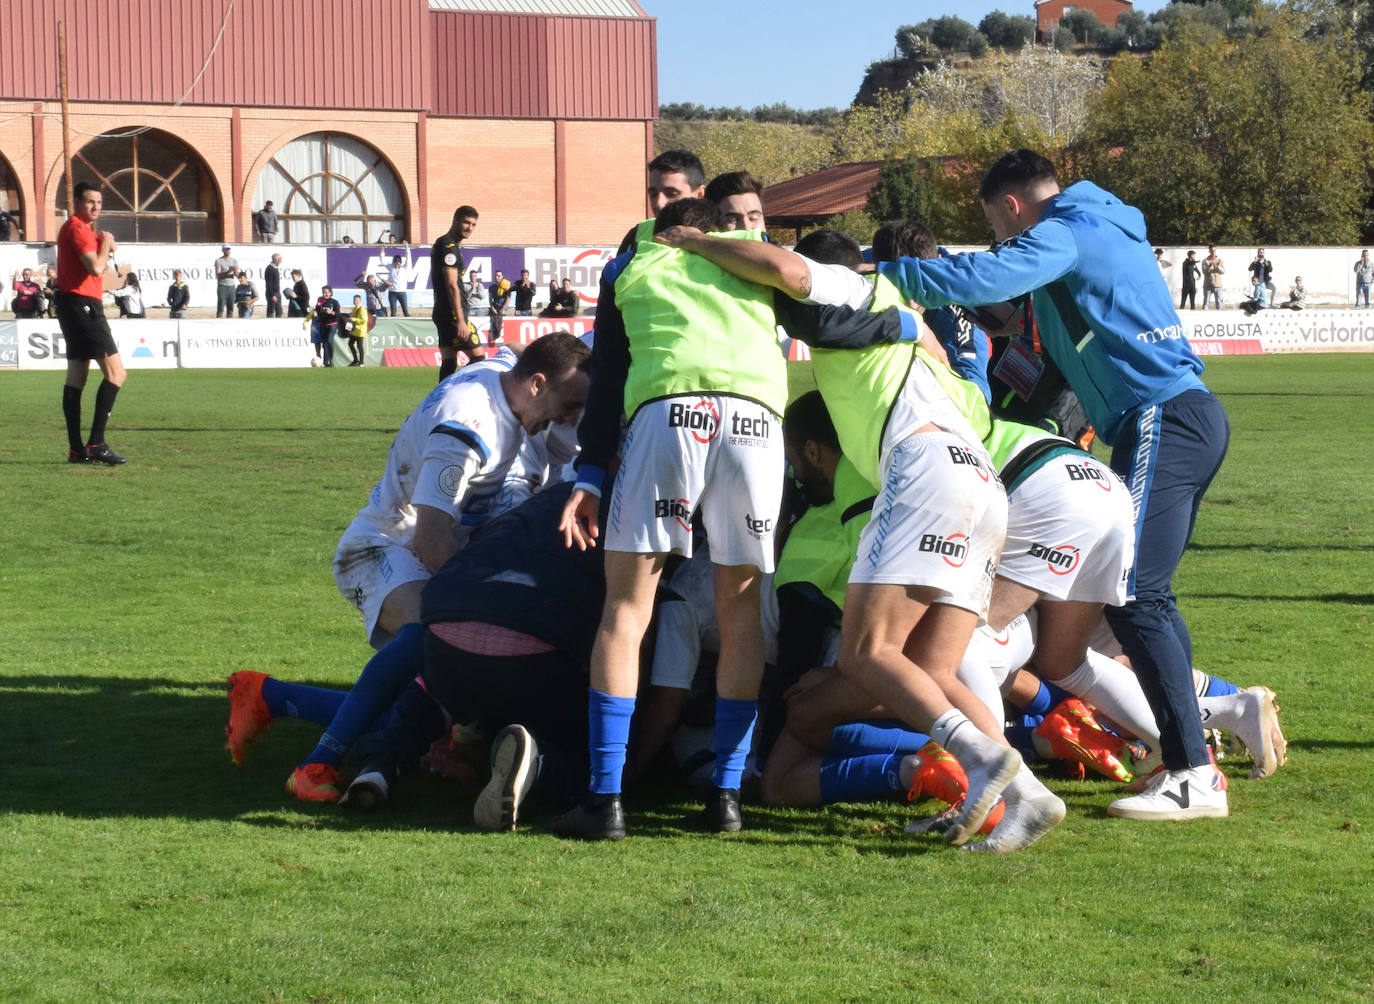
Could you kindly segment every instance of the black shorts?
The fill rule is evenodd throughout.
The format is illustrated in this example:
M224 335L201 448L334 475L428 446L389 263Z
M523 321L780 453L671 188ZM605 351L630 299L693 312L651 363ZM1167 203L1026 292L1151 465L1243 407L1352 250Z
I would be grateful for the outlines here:
M454 348L466 351L471 351L481 347L480 337L468 330L459 331L458 325L449 318L434 313L431 318L436 328L437 334L437 343L440 348Z
M55 300L55 308L58 322L66 343L66 354L68 359L85 360L96 360L118 354L118 349L104 314L101 300L68 293L57 293Z

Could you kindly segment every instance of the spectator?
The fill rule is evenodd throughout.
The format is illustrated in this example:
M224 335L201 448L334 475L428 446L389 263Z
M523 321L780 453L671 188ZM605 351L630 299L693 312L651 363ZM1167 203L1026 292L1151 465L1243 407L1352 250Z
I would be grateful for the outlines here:
M293 269L291 273L294 282L290 291L285 294L288 302L287 317L307 317L311 314L309 290L303 279L301 270Z
M572 287L571 281L567 278L563 278L561 288L555 295L554 301L560 316L576 316L580 311L580 301L579 294Z
M317 346L317 355L321 356L323 367L334 367L334 338L338 330L340 307L338 301L334 299L332 287L327 285L322 288L322 292L314 307L314 325L312 331L312 343Z
M1301 310L1305 307L1307 299L1307 291L1303 285L1301 276L1296 276L1294 284L1290 288L1289 299L1279 306L1296 311Z
M348 338L348 344L351 357L350 367L363 365L364 354L363 350L365 333L370 329L370 317L361 295L355 295L353 299L353 310L344 321L344 331Z
M372 321L377 316L387 316L387 310L382 301L382 294L384 287L378 284L376 277L372 274L358 275L355 281L355 286L363 290L366 310L369 317L368 329L370 330Z
M1360 259L1355 263L1354 270L1356 285L1354 306L1359 307L1362 297L1365 309L1370 308L1370 292L1371 282L1374 282L1374 262L1370 261L1368 250L1362 250Z
M520 281L514 285L513 292L515 299L514 315L519 316L528 316L532 314L533 299L535 292L535 287L531 281L528 270L522 269L520 273Z
M261 242L270 243L275 242L278 231L278 219L271 200L267 200L262 209L255 214L253 220L255 229Z
M189 304L189 288L185 282L182 270L176 268L173 273L173 279L167 290L167 303L170 319L186 318Z
M217 293L216 318L232 318L239 267L237 261L231 254L231 247L225 243L222 247L222 256L214 261L214 274L217 281Z
M494 344L500 342L502 335L503 317L509 302L512 287L510 281L505 279L501 270L496 270L494 274L494 280L490 287L489 308L488 312L490 321L489 341Z
M1272 261L1265 256L1264 248L1259 248L1256 253L1256 257L1250 264L1248 270L1252 278L1258 278L1265 288L1267 294L1264 306L1274 302L1276 298L1276 288L1272 278L1274 267Z
M351 236L347 234L346 234L340 239L340 244L351 245L355 243Z
M41 316L43 309L42 287L34 280L32 268L26 268L12 276L12 288L16 295L12 301L11 306L16 318L36 318Z
M463 288L464 309L469 318L483 306L486 299L486 291L480 282L477 270L469 270L469 284Z
M1220 293L1222 285L1222 277L1225 271L1223 261L1217 254L1215 246L1208 246L1208 257L1202 262L1203 282L1203 310L1207 309L1209 297L1214 298L1216 309L1222 309L1222 303Z
M145 318L145 311L142 299L140 282L136 272L130 271L126 277L124 285L118 289L111 291L111 295L115 300L119 308L120 316L124 318Z
M406 281L406 274L403 270L403 258L399 255L394 255L389 265L385 266L384 287L387 291L390 316L397 316L398 312L405 317L409 317Z
M257 290L250 280L247 271L239 271L238 276L238 281L234 291L234 300L238 318L251 318L253 313L253 307L258 298Z
M280 254L273 254L269 265L264 268L264 293L266 300L266 318L282 318L282 302L280 278L280 266L282 259Z
M1172 266L1172 262L1163 258L1163 248L1157 247L1153 249L1156 262L1162 274L1167 276L1169 270Z
M1189 309L1196 309L1197 280L1199 272L1199 265L1196 259L1196 251L1190 250L1181 266L1182 280L1182 289L1179 306L1182 310L1186 303Z
M1267 304L1267 289L1260 278L1252 276L1251 282L1252 286L1250 298L1240 303L1240 308L1248 315L1252 315L1258 311L1265 308Z
M46 281L43 286L43 300L46 316L51 319L56 319L57 315L55 302L58 291L57 278L55 269L48 269Z

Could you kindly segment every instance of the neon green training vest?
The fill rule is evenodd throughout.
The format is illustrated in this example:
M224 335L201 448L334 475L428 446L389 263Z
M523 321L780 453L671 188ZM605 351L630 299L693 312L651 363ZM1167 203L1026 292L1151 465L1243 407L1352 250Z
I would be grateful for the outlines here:
M652 242L654 220L645 220L637 229L635 255L614 283L616 302L623 317L632 357L624 391L625 414L630 417L647 401L680 394L728 394L758 401L780 416L788 399L786 363L777 340L772 290L729 274L701 256ZM734 231L710 235L729 239L760 240L757 231Z
M845 593L850 572L857 553L858 540L871 515L873 489L846 458L841 458L835 474L834 499L831 503L809 509L791 529L779 560L774 579L775 588L794 582L811 583L842 612L844 605Z
M862 477L875 488L881 485L880 465L882 444L891 410L905 383L912 363L917 359L929 369L959 411L964 414L980 438L991 429L991 418L981 392L975 385L960 378L918 344L906 342L855 349L812 349L812 363L817 385L826 402L843 452ZM871 310L877 313L892 307L911 313L896 286L880 274L875 281Z

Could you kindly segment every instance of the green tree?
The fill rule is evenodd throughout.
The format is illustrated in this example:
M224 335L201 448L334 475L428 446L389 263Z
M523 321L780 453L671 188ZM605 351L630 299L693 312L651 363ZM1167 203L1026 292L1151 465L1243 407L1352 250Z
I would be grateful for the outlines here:
M1031 17L1022 15L1010 16L999 10L994 10L985 16L978 24L978 30L986 37L988 44L994 47L1006 49L1017 49L1034 40L1035 22Z
M1113 64L1095 116L1075 147L1075 167L1145 213L1151 239L1163 243L1288 243L1341 244L1357 240L1369 183L1363 154L1371 143L1370 99L1358 89L1354 68L1333 37L1307 38L1303 19L1284 12L1263 12L1256 33L1233 43L1195 25L1171 39L1147 62L1120 59Z

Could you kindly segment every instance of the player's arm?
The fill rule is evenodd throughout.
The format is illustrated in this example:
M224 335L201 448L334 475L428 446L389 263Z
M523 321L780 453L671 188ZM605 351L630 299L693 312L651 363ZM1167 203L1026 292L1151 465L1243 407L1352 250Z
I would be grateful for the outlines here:
M802 256L774 244L762 241L740 240L712 237L695 228L675 225L654 236L655 242L698 254L732 275L779 290L795 298L804 299L811 294L811 273L806 261Z
M90 275L101 276L107 268L109 255L118 248L113 235L108 232L101 231L94 236L93 246L78 248L79 258Z
M430 432L411 498L417 515L413 550L431 571L437 571L459 548L459 535L462 528L459 513L472 479L490 459L491 450L475 430L455 418L435 426Z
M416 504L415 508L417 517L413 548L416 554L431 572L437 572L443 564L460 549L455 531L457 525L452 515L440 509L427 505Z
M458 286L458 270L456 266L449 266L445 263L442 267L441 279L447 290L452 309L453 319L460 333L466 331L467 320L464 301Z

